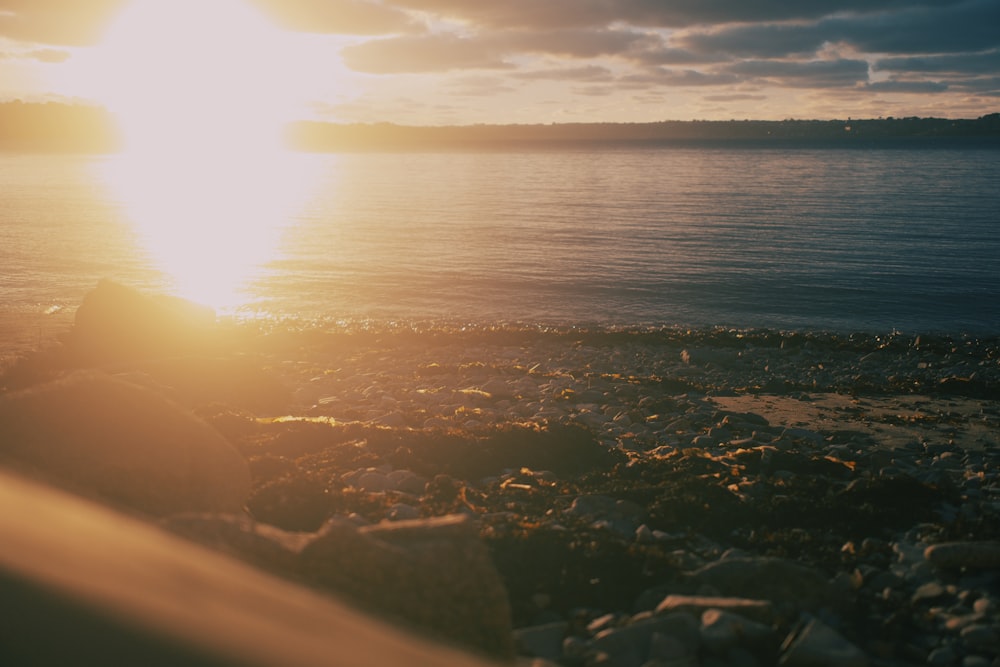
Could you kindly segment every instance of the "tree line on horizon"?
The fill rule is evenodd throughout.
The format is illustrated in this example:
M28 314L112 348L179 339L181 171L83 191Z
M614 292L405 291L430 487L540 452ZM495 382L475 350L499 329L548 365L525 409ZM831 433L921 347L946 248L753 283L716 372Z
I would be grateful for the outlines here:
M577 144L620 143L643 144L693 142L744 143L782 143L811 142L845 145L905 139L961 138L1000 140L1000 113L991 113L971 120L925 117L831 120L797 120L664 121L636 123L573 123L497 125L411 126L388 123L333 123L317 121L296 121L285 127L288 146L294 150L316 152L437 148L460 149L500 148L506 146L553 146ZM51 102L36 103L16 101L0 104L0 150L32 152L47 151L105 153L121 150L121 139L114 116L103 107Z

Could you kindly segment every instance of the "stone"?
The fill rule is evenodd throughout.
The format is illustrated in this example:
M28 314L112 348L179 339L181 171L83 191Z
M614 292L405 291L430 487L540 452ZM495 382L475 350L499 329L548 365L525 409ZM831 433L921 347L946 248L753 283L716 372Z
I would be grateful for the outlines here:
M673 639L681 645L686 655L696 655L700 642L698 621L690 614L680 612L641 619L619 628L608 629L596 635L592 641L592 647L595 652L608 654L616 665L643 665L648 658L654 636L658 634Z
M250 493L250 474L246 461L219 433L184 408L152 390L118 378L95 372L79 372L50 383L3 396L0 402L0 462L61 487L122 508L157 516L186 512L240 512Z
M605 522L604 526L624 536L630 537L635 535L635 531L649 518L646 509L631 501L619 500L606 496L593 494L580 496L574 499L570 507L564 512L568 515Z
M980 623L976 623L965 627L961 630L960 635L966 646L975 652L986 652L1000 654L1000 634L996 627Z
M146 295L132 288L107 280L101 280L95 289L86 294L76 312L73 326L68 339L69 348L80 361L95 363L163 356L203 349L209 344L216 325L215 312L211 309L180 298L164 295Z
M740 598L678 595L673 593L664 598L656 607L656 613L668 613L680 611L688 612L700 617L708 609L717 609L737 614L760 623L774 623L777 619L774 607L771 601Z
M949 667L957 663L958 655L951 647L945 646L936 648L929 653L927 657L926 664L939 667Z
M569 622L561 621L542 625L519 628L514 631L514 642L519 654L542 658L555 661L562 657L563 651L563 643L569 628Z
M978 569L1000 569L1000 542L950 542L933 545L927 548L924 553L925 558L936 567L947 569L955 569L964 567Z
M388 522L358 528L340 521L329 521L301 551L299 575L308 582L337 592L364 608L426 632L439 639L497 657L511 657L513 652L510 602L501 579L479 534L477 524L464 514L419 520Z
M196 665L200 667L231 667L238 665L320 667L333 664L486 667L497 664L431 641L361 613L338 600L272 575L113 510L0 470L0 584L5 612L0 628L0 650L4 665Z
M816 618L812 618L796 632L790 634L783 645L778 664L783 667L866 667L869 663L869 659L862 650L847 640L832 628Z
M172 532L218 552L224 553L255 565L268 572L287 577L297 577L299 553L312 537L310 533L290 532L255 521L244 515L195 513L171 515L161 520L160 525Z
M779 558L765 557L734 558L713 562L690 574L689 578L698 585L707 585L719 591L722 595L764 600L791 605L798 609L812 609L827 605L837 605L843 603L843 594L821 572L800 564Z
M266 414L280 414L291 401L291 392L282 379L274 372L264 367L261 361L250 355L231 355L182 355L134 361L131 366L137 373L146 375L156 386L167 392L172 399L189 407L197 407L212 403L220 403L233 408L244 409Z
M738 614L718 609L709 609L702 613L700 633L702 644L706 649L717 654L725 654L731 649L739 645L744 645L752 647L762 647L770 643L774 640L774 633L769 626L748 619ZM777 646L777 641L772 642Z
M913 594L911 598L912 602L916 603L925 602L932 602L946 595L947 592L944 586L935 581L931 581L919 586Z

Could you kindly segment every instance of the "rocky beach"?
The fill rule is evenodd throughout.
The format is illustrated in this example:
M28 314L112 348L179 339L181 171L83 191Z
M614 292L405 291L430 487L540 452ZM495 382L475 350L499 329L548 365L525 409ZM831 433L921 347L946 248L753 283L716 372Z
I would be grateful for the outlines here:
M501 662L574 666L740 665L923 665L997 667L1000 658L1000 339L964 336L678 329L604 330L349 323L335 326L221 323L185 303L153 300L103 284L81 304L74 327L59 341L8 363L0 380L4 467L108 504L159 527L437 640Z

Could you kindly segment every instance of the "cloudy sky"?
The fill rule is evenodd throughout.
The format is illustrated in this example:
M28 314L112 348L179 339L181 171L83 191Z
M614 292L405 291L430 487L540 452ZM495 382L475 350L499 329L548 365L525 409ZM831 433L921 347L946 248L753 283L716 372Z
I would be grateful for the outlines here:
M115 88L129 87L134 97L203 99L211 105L232 94L218 80L239 80L237 103L215 105L227 112L280 98L295 102L281 113L335 121L437 124L812 118L911 116L975 117L1000 110L1000 0L503 0L61 0L0 0L0 99L86 99L114 105Z

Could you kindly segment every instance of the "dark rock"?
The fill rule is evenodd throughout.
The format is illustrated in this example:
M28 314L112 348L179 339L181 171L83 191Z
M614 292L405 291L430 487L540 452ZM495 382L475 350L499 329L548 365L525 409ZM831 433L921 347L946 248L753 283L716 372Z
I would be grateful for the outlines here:
M791 633L782 648L782 654L778 664L783 667L866 667L870 661L864 652L827 625L813 617L799 631Z
M87 294L76 312L74 326L68 339L69 347L82 362L99 363L167 355L204 349L215 324L215 313L210 309L179 298L165 295L149 296L129 287L107 280L101 280L95 289Z
M342 521L330 521L301 552L299 572L306 580L338 592L365 608L428 632L437 637L493 656L508 657L514 654L509 600L488 552L479 537L477 524L463 515L389 523L359 528Z
M125 508L159 516L189 511L239 512L250 493L250 477L247 463L222 436L187 410L151 390L113 377L94 373L78 373L57 381L0 398L0 462L73 491Z
M726 559L714 562L691 574L690 578L698 584L710 586L726 595L783 603L799 609L811 609L842 602L842 593L830 583L825 575L815 569L783 559L764 557Z
M776 621L776 615L773 605L766 600L701 596L667 595L656 608L656 613L667 613L679 611L684 611L700 617L706 610L717 609L733 613L758 622L770 624Z
M320 667L333 664L483 667L494 664L419 637L362 614L338 600L324 596L110 510L0 471L0 583L4 613L0 629L0 663L7 665L142 665L152 667L233 667L239 665Z
M563 649L563 643L569 628L569 622L560 621L547 624L518 629L514 631L514 641L519 654L526 655L552 660L557 660L562 657Z
M698 621L689 614L678 612L669 614L642 619L622 627L606 630L598 634L592 641L593 650L608 654L615 665L634 665L638 667L646 662L649 658L654 636L670 637L682 646L686 655L692 658L696 655L700 644L699 627Z
M1000 542L949 542L930 546L925 551L925 558L936 567L945 568L960 568L964 567L980 569L1000 569Z

